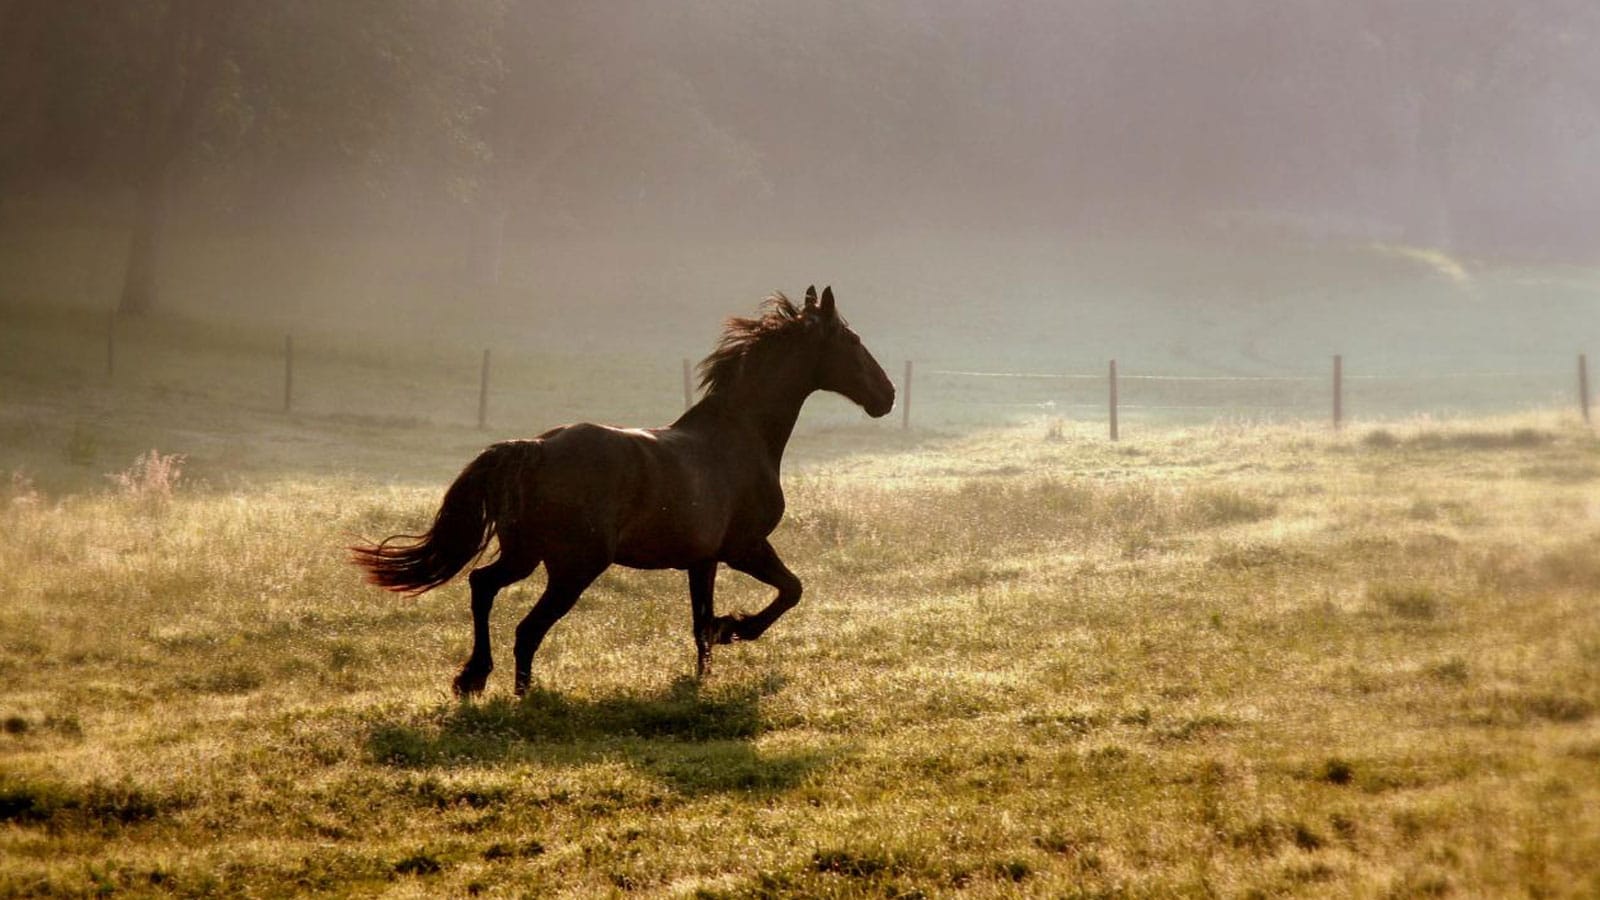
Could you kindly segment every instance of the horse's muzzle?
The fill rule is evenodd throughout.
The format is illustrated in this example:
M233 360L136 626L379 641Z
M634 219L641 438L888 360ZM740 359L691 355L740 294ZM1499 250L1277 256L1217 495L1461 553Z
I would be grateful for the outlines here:
M880 418L891 412L894 407L896 393L892 383L885 390L874 392L875 396L861 405L871 418Z

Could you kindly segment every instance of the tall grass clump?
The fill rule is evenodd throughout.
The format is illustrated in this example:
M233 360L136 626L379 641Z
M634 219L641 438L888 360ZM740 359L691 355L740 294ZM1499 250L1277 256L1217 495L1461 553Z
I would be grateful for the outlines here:
M1272 517L1276 511L1276 505L1271 501L1236 487L1207 487L1191 490L1185 494L1180 504L1180 517L1184 522L1205 527L1214 527L1255 522Z
M5 500L10 506L23 507L36 506L40 501L41 497L32 478L21 470L15 470L11 473L5 493Z
M1437 590L1429 585L1418 583L1375 583L1367 586L1367 598L1374 607L1403 619L1421 622L1437 618L1444 609L1444 603Z
M160 508L170 502L182 477L186 456L182 454L163 454L153 448L149 452L136 458L131 466L124 471L107 475L117 494L141 505Z

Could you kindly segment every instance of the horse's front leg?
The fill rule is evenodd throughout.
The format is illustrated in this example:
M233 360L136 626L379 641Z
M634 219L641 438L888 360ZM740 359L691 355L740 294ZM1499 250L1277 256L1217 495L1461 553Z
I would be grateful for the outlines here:
M692 625L697 654L696 678L703 678L709 673L711 664L711 648L717 637L717 627L713 601L718 562L714 560L691 565L688 569L692 614Z
M780 617L799 602L802 594L802 585L799 579L786 567L768 541L764 540L748 551L727 561L731 567L777 589L779 593L765 608L754 614L719 617L716 643L726 643L736 640L753 640L758 638Z

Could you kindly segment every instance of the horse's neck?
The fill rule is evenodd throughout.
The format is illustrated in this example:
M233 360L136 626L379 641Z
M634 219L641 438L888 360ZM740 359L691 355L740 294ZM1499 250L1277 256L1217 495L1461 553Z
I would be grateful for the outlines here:
M754 434L761 450L775 468L780 463L802 407L812 390L788 380L765 383L752 378L739 385L704 398L681 417L674 426L729 432L720 436L737 441L740 434Z
M763 407L755 411L751 417L762 440L771 461L775 466L780 462L796 423L802 406L810 392L808 391L780 405Z

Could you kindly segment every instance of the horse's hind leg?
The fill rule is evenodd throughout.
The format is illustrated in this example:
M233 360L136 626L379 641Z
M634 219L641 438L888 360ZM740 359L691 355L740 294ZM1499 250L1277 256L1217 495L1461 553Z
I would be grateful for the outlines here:
M546 559L548 580L545 591L516 629L514 691L517 696L524 696L531 685L531 669L533 656L550 628L572 608L581 594L609 565L609 560L599 560L575 564L571 559L559 562Z
M494 561L471 572L469 576L473 622L473 645L471 653L452 685L456 696L469 696L481 693L493 668L489 622L489 618L496 595L501 589L531 575L538 565L538 560L524 555L511 555L502 547L501 555Z

